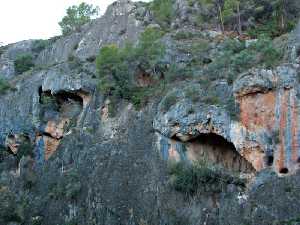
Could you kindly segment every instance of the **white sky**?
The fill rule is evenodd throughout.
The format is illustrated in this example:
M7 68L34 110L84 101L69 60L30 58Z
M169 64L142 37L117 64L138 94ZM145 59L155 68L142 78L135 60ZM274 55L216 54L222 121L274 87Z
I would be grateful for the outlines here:
M61 34L58 23L65 14L66 10L69 6L79 4L83 1L100 7L101 15L105 12L107 6L116 0L0 0L0 42L6 44L29 39L44 39Z

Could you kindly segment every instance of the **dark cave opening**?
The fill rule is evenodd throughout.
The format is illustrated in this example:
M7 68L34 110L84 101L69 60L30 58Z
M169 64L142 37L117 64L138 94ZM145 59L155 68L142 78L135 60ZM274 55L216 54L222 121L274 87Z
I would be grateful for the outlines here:
M82 96L81 98L78 94L71 92L62 91L58 92L58 93L53 96L55 96L58 103L59 104L63 104L65 102L69 102L70 100L78 103L82 106L83 106L83 101Z
M274 161L274 157L272 156L267 156L266 162L267 166L272 166Z
M43 91L41 86L38 91L39 93L39 103L42 104L46 104L47 102L47 100L51 99L55 101L58 105L61 105L67 102L71 102L69 101L75 102L80 105L83 106L83 98L75 92L61 91L57 93L53 94L52 94L50 90ZM47 98L49 99L46 99Z
M213 133L207 134L202 134L196 138L186 143L186 146L188 150L188 158L195 160L206 160L211 163L220 166L229 171L236 172L250 173L255 172L255 170L250 162L249 162L239 154L233 144L222 137Z
M281 168L279 171L279 173L283 174L287 174L289 172L288 168L284 167L285 168Z

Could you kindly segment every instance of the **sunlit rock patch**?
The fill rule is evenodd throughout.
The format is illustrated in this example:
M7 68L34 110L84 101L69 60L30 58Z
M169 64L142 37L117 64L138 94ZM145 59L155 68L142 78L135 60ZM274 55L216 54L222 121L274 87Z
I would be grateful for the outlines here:
M272 167L277 173L282 174L294 173L299 167L299 150L298 139L299 135L298 126L299 117L298 110L299 104L297 96L297 91L295 87L296 81L296 73L291 66L282 66L273 71L256 71L245 76L244 80L254 78L250 86L255 87L254 90L248 87L244 88L238 84L235 87L236 96L241 108L240 122L247 132L256 134L257 149L253 151L246 147L242 150L250 158L257 158L257 160L253 160L255 164L264 164L259 166L261 169L267 167ZM264 88L268 82L272 86L268 89ZM259 157L252 157L259 154ZM241 78L241 83L243 82L243 78ZM264 157L264 163L261 162Z

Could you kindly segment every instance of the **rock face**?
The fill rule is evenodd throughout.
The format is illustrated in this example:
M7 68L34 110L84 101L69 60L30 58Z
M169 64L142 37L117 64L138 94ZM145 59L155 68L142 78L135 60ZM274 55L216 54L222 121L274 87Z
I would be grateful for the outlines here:
M24 41L9 45L10 46L5 46L5 50L4 50L3 54L0 54L0 73L3 77L8 79L13 77L15 74L14 61L18 56L30 53L32 53L32 48L33 42L34 41L30 40L28 41Z
M140 109L122 98L117 100L115 114L111 109L114 100L97 90L98 81L94 59L101 47L107 44L114 44L121 46L128 40L136 43L139 35L147 26L159 27L146 4L120 0L110 6L104 16L82 27L80 32L50 40L47 46L38 53L32 50L35 41L25 41L1 48L0 73L13 87L0 96L0 224L34 224L53 225L57 224L114 225L196 225L200 224L215 225L270 225L297 224L299 220L299 157L299 65L297 53L273 69L254 68L240 75L232 84L224 79L216 79L208 86L198 80L203 68L209 64L219 50L223 35L219 32L194 28L197 12L202 9L199 4L188 1L175 1L173 6L178 15L170 25L174 30L166 33L162 40L166 48L164 63L167 70L172 62L180 68L193 64L195 59L201 61L193 75L181 80L174 80L158 96L155 92L164 80L153 80L149 74L137 74L136 81L137 90L147 89L154 92ZM189 174L179 174L179 184L174 187L174 175L169 171L173 163L191 168L199 162L212 166L204 169L200 175L191 170ZM15 74L14 61L19 54L31 53L36 67L20 75ZM297 48L298 29L290 34L286 52L287 57ZM192 48L201 42L208 50L208 55L196 51L194 59L184 47ZM193 189L197 182L202 183L195 192L182 191L182 186ZM181 32L190 34L192 38L177 38ZM210 90L214 91L216 101L208 96Z
M137 20L135 16L137 8L136 4L130 1L124 0L126 1L117 1L110 6L102 17L91 22L83 27L81 32L72 34L68 36L58 39L54 44L39 55L37 59L37 64L46 65L51 65L62 62L67 61L71 54L82 60L85 60L94 57L98 54L100 48L108 44L122 45L127 41L133 42L137 41L139 34L143 29L143 25L141 21Z
M187 99L180 101L166 112L159 112L154 123L154 127L159 133L168 138L180 140L183 142L188 142L202 135L209 134L214 134L222 137L226 140L234 145L236 149L243 158L250 162L256 171L260 171L268 167L272 167L277 173L283 174L296 172L299 166L298 155L298 104L296 80L297 75L296 68L292 65L283 65L274 70L255 70L240 76L233 86L234 95L239 105L240 113L238 122L230 119L230 115L223 109L203 104L195 106Z
M241 107L241 116L240 120L243 127L249 132L260 134L262 140L257 140L258 147L264 154L265 161L266 166L272 166L276 172L284 174L289 173L295 173L299 167L298 154L298 121L299 117L298 112L298 102L296 80L297 76L296 71L291 65L287 65L279 67L274 71L256 71L247 75L241 79L241 84L238 80L235 88L235 92ZM243 78L245 81L250 74L249 86L243 89ZM258 78L262 76L264 80ZM265 166L261 166L263 169ZM258 164L263 164L258 162Z

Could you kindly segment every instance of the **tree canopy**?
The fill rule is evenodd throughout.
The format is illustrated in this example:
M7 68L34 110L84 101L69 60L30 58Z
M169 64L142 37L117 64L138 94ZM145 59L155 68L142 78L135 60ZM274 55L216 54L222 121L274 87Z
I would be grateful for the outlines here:
M60 27L61 26L62 32L64 35L75 31L79 31L81 26L87 23L91 20L91 17L98 15L99 9L98 7L94 7L92 4L88 4L83 2L82 3L77 6L77 5L70 6L66 11L67 16L66 14L63 18L59 23Z

